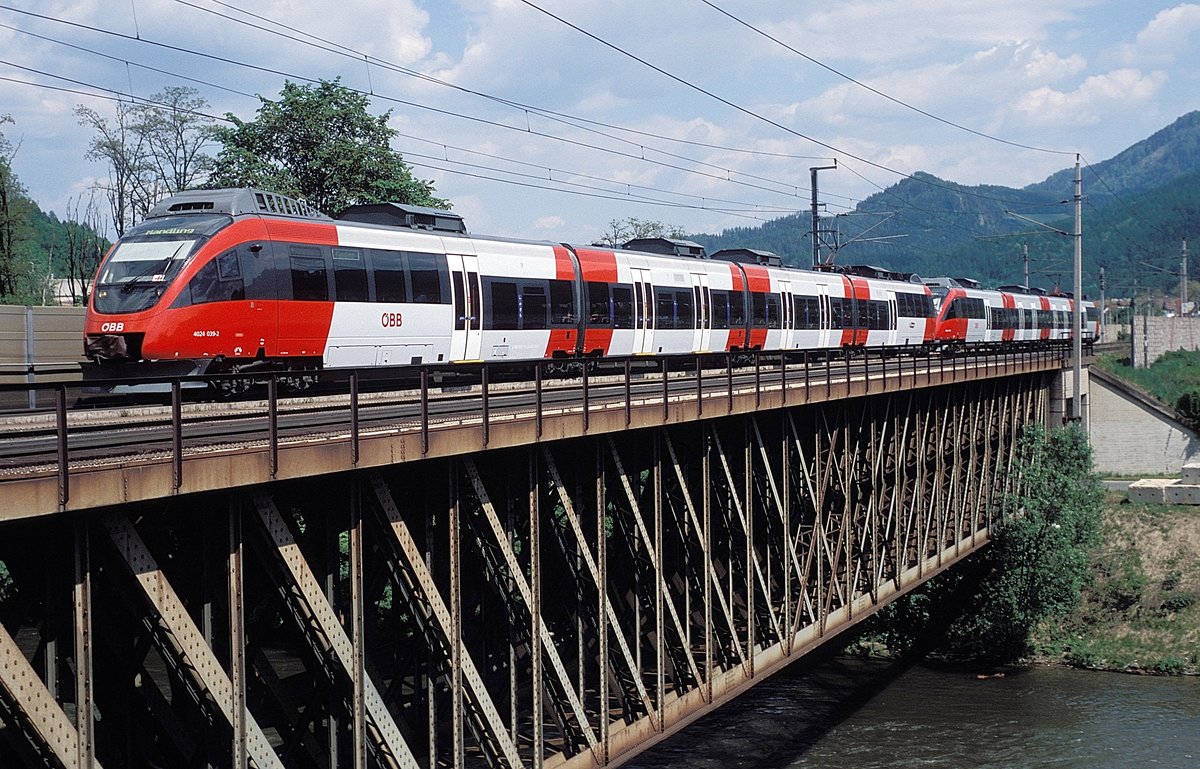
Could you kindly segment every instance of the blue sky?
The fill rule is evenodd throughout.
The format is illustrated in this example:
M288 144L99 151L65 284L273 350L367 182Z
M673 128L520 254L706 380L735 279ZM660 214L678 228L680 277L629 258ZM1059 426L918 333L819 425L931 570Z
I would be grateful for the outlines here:
M107 175L104 166L85 159L91 132L78 125L72 110L80 103L107 115L115 109L100 88L144 99L170 85L193 85L211 105L211 114L254 118L258 94L275 97L286 79L342 78L345 85L374 93L377 112L392 109L398 149L480 233L585 243L602 235L612 218L656 219L695 232L754 225L809 205L809 167L838 161L839 169L821 175L822 199L834 213L918 170L965 184L1026 185L1072 164L1077 151L1090 164L1104 160L1200 106L1200 4L1141 0L833 0L821 3L781 0L255 0L0 0L0 112L14 119L2 129L18 149L12 165L35 201L60 213Z

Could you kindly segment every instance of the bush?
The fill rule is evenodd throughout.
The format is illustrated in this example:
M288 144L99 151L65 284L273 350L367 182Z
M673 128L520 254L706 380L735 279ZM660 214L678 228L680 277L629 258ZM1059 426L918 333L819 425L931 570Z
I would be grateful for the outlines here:
M1011 516L993 529L991 544L972 559L920 588L877 615L876 637L895 653L919 647L922 635L943 631L939 650L949 655L998 662L1012 661L1029 653L1031 632L1040 622L1069 615L1079 603L1080 595L1091 574L1090 552L1099 538L1099 515L1106 491L1093 469L1087 434L1076 425L1049 431L1037 425L1027 427L1019 447L1019 459L1007 471L1021 480L1021 491L1004 502ZM1120 589L1122 602L1134 594L1140 596L1139 570L1134 570ZM946 621L948 610L954 610L953 620Z
M1157 661L1150 666L1150 670L1159 673L1171 675L1180 675L1187 671L1188 665L1186 660L1176 657L1170 657L1165 659Z
M1138 604L1141 600L1148 581L1144 571L1140 553L1132 550L1119 554L1110 572L1103 574L1103 579L1095 588L1096 597L1102 606L1120 612L1124 612Z
M1200 431L1200 388L1193 388L1183 393L1175 403L1175 411L1185 425L1193 431Z
M1197 599L1197 595L1190 593L1178 593L1167 598L1161 605L1161 611L1165 613L1175 613L1186 609L1196 603Z

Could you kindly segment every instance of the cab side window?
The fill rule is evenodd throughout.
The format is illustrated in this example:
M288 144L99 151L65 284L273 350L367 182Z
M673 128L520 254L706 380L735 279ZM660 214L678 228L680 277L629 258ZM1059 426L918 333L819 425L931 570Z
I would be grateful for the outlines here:
M245 298L244 283L236 250L221 254L202 267L189 284L190 302L194 305L227 301L239 301Z

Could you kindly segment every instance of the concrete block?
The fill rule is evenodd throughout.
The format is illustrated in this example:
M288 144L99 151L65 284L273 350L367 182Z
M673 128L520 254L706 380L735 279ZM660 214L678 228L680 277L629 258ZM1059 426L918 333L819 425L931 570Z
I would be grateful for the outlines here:
M1164 492L1167 503L1171 504L1194 505L1200 505L1200 485L1194 484L1176 483L1164 488Z
M1173 479L1143 479L1129 484L1128 497L1130 502L1141 504L1164 504L1166 500L1165 488L1177 482Z
M1188 462L1183 465L1182 472L1182 482L1186 484L1200 484L1200 462Z

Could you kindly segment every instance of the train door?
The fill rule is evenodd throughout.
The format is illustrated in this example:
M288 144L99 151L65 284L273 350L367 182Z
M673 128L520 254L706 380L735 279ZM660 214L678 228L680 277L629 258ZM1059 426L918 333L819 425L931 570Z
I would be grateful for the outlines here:
M635 267L631 269L634 285L634 333L633 354L649 353L653 351L654 302L653 287L648 269Z
M794 316L794 298L790 281L785 280L780 282L780 290L779 294L781 305L780 332L781 336L777 348L785 350L792 349L796 346L793 338Z
M818 284L816 288L819 306L819 327L817 347L823 349L836 346L840 341L840 330L835 331L832 316L828 285Z
M887 339L887 344L891 345L908 344L907 339L903 339L899 327L898 304L895 291L890 290L886 292L888 306L889 316L889 321L886 325L888 330Z
M473 255L450 254L448 258L449 264L454 317L454 327L451 334L450 361L479 360L481 355L481 289L479 276L478 257Z
M711 351L711 295L708 275L703 273L693 273L692 278L695 312L695 328L692 346L693 351Z

